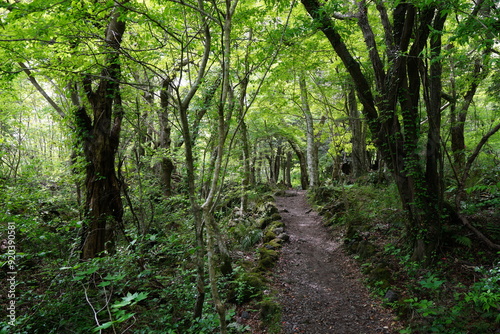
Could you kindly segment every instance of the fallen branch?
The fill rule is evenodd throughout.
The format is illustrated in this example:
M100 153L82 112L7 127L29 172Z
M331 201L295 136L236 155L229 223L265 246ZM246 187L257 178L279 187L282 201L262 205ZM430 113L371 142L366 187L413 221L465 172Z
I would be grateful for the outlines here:
M480 231L472 225L466 217L459 213L458 212L458 216L464 225L468 228L480 239L490 248L494 250L500 251L500 245L497 244L493 242Z

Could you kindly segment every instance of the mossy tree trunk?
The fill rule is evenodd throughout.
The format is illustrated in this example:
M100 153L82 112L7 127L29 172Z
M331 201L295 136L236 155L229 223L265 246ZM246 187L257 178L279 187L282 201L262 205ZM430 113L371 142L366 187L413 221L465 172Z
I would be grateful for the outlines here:
M113 251L117 227L122 224L123 208L119 181L116 175L115 158L119 142L123 112L119 83L121 79L121 71L119 58L121 41L125 30L125 22L121 16L123 8L117 5L114 9L105 36L107 56L105 69L103 68L97 88L93 90L91 76L86 76L83 86L90 105L92 119L88 113L86 107L80 107L75 114L78 133L83 145L84 156L86 160L85 199L84 209L86 221L81 237L82 251L81 255L83 259L94 258L106 250Z
M163 80L160 95L160 101L161 109L158 114L159 120L159 146L164 156L162 158L160 162L160 176L162 183L163 192L165 197L168 197L172 195L172 176L175 166L171 157L171 125L169 120L171 112L172 104L170 101L170 96L172 96L172 79L168 77Z
M366 135L364 125L357 104L354 86L350 86L347 92L346 105L348 113L352 136L351 142L352 144L352 173L355 178L364 175L368 170L368 162L366 150Z

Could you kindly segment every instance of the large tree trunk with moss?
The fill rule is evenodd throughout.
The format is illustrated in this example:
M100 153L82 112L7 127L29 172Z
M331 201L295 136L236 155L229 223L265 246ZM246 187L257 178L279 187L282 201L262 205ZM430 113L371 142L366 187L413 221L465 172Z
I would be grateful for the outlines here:
M92 79L88 75L84 80L83 86L91 108L92 119L89 115L85 107L80 107L75 114L79 136L82 142L84 154L86 159L85 200L85 223L81 236L82 249L81 258L86 259L96 257L105 250L113 251L117 228L122 222L123 209L120 191L120 185L116 175L115 158L118 147L123 116L123 110L119 85L121 74L119 59L119 52L121 40L125 29L125 22L120 18L121 8L117 5L113 12L105 36L107 53L106 66L102 71L97 89L92 90Z

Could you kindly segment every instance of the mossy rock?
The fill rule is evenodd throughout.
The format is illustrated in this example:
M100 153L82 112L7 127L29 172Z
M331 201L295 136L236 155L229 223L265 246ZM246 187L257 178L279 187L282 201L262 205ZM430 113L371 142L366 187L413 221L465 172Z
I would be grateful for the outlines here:
M368 282L372 285L376 284L378 288L379 287L383 289L389 288L391 286L392 278L392 273L384 264L380 264L374 267L370 267L363 272L368 276Z
M262 229L266 229L272 222L273 224L273 218L271 217L269 217L265 216L267 217L263 217L256 220L256 224L258 228Z
M361 259L367 259L371 257L376 254L376 249L374 245L368 241L366 240L362 240L362 241L358 243L356 251L357 255L358 254Z
M266 249L275 250L280 249L282 246L282 242L284 242L280 239L276 238L264 244L264 246Z
M278 228L284 228L285 226L285 225L282 221L276 220L275 220L271 222L269 226L269 229L272 229L273 231Z
M257 203L259 206L268 202L274 202L275 198L271 195L269 194L265 194L257 200Z
M274 233L274 229L270 228L268 228L265 232L263 238L264 243L270 242L272 240L276 238L276 234Z
M278 322L281 317L281 305L275 301L271 299L266 299L258 303L259 309L260 307L260 317L264 324L272 324L276 322Z
M264 248L266 247L262 247L258 249L259 255L259 259L257 267L258 270L264 270L264 271L273 267L278 259L279 258L279 254L275 250Z
M282 216L278 213L273 213L271 216L271 217L274 221L278 221L282 219Z
M259 206L258 211L264 216L271 216L274 214L279 212L278 208L276 206L273 201L274 201L274 198L272 202L270 201L263 204Z
M284 189L280 190L279 190L274 193L274 196L283 197L287 195L286 190Z

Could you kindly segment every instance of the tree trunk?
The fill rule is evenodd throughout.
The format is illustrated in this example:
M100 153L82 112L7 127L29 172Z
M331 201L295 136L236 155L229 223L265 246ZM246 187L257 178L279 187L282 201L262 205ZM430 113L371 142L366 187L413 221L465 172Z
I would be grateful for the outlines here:
M286 161L284 174L285 178L284 180L287 187L292 187L291 175L292 161L292 152L288 151L287 150L286 157Z
M314 126L313 119L308 100L308 92L306 84L305 75L302 73L299 79L300 90L301 96L301 103L302 111L304 115L306 123L307 155L307 163L309 178L309 186L312 188L318 187L319 183L318 159L316 143L315 144Z
M172 94L171 79L167 77L162 83L162 89L160 93L160 99L161 109L158 114L159 120L159 147L162 151L163 156L160 163L160 175L163 192L166 198L172 195L172 174L174 171L175 167L170 156L171 150L171 127L169 119L170 111L170 103L169 98Z
M82 259L94 258L105 250L113 251L117 225L122 224L123 208L120 193L120 185L116 175L115 156L118 148L123 112L119 84L121 73L119 58L119 50L123 34L125 30L125 21L120 19L121 7L116 5L106 32L106 39L108 56L105 67L102 72L100 81L96 91L92 90L91 78L87 77L84 81L84 88L92 109L93 117L93 122L84 107L80 107L75 114L79 136L83 143L84 152L87 164L86 168L85 191L85 211L86 223L82 232Z
M304 153L297 144L290 140L288 142L297 156L299 163L301 174L301 189L305 190L307 189L309 185L309 181L307 163L306 157Z
M384 29L389 63L384 65L377 49L376 39L369 22L366 2L362 0L358 2L358 24L368 50L368 57L372 65L375 84L375 94L360 64L348 49L331 18L322 14L323 4L318 0L302 0L303 5L325 35L352 78L375 144L381 151L383 158L392 172L398 188L403 207L408 215L408 224L405 231L408 243L414 247L413 259L424 260L429 258L440 236L440 213L435 204L442 202L442 192L434 193L436 184L428 185L426 179L439 179L437 163L440 159L438 149L435 145L440 124L436 123L428 135L428 154L439 156L427 157L425 170L422 168L417 145L420 133L419 100L421 77L419 72L422 52L427 45L431 31L430 26L434 28L432 54L431 62L441 62L438 56L440 48L439 32L447 16L431 5L424 7L417 16L417 8L409 3L398 3L393 13L393 22L389 22L384 3L376 3ZM434 96L441 94L439 77L433 84ZM431 67L431 75L439 75L439 67ZM435 120L436 110L427 110L429 117ZM437 97L432 97L428 100L438 104Z
M194 313L194 318L199 318L202 316L204 300L205 300L205 267L204 262L205 248L202 209L198 203L196 193L194 160L191 135L186 107L181 104L178 111L181 124L182 134L184 142L187 185L188 183L188 192L195 225L196 253L196 261L197 279L196 283L198 295L195 302Z
M245 101L248 83L248 77L246 76L240 83L240 93L238 109L238 116L240 124L240 137L242 149L243 157L243 171L242 186L241 203L240 210L242 214L246 212L248 208L248 193L249 187L251 180L251 172L250 159L251 159L249 146L248 131L247 126L245 120Z
M282 147L281 143L279 143L276 151L276 155L274 157L273 162L274 162L272 167L273 169L273 173L274 177L273 178L275 183L278 183L279 181L280 174L281 168L282 148Z
M349 119L352 135L352 172L354 179L363 175L368 171L368 163L366 151L366 135L359 111L357 107L357 104L354 87L350 85L347 97L347 108L349 115Z

